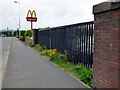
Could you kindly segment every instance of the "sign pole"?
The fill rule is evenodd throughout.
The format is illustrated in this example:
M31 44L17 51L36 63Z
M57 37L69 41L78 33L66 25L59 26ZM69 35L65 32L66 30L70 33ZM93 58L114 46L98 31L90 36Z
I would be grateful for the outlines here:
M33 28L33 24L31 20L31 31Z

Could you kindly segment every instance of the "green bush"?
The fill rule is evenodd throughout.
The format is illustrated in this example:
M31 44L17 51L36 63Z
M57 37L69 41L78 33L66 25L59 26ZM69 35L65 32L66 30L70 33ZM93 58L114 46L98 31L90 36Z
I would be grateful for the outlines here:
M20 39L21 41L25 41L25 37L21 36Z
M68 61L68 59L66 55L62 54L61 53L60 58L66 62Z
M82 81L91 87L92 87L92 83L94 82L92 82L93 74L93 70L91 69L87 69L85 66L83 69L82 67L81 74L81 81Z
M43 51L43 47L41 45L38 49L39 52L42 52Z
M60 67L64 67L66 65L64 63L60 63L59 65Z
M52 61L56 59L57 59L57 58L56 54L52 54L50 57L50 61Z
M32 37L33 33L32 30L27 30L25 33L25 37L30 37L28 38Z
M33 44L28 45L31 47L35 47L35 45Z
M38 49L40 46L38 43L35 47L35 49Z
M80 75L80 80L83 81L83 82L91 87L92 87L92 80L93 76L92 78L93 74L93 70L89 68L90 69L87 68L82 64L78 65L73 65L75 66L71 69L76 72Z
M47 50L46 46L43 45L43 49L46 50Z
M67 50L64 50L64 55L66 55L67 57L68 53Z
M16 37L19 38L18 34Z
M47 54L49 54L48 50L43 50L41 53L41 55L46 56L50 56Z
M24 36L26 31L25 30L21 30L23 31L20 31L21 36L26 37Z

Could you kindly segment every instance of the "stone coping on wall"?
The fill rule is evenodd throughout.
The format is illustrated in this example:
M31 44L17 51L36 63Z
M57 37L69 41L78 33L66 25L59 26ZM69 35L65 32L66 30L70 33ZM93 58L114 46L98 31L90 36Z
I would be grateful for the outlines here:
M33 40L33 38L24 37L31 40Z
M120 9L120 1L118 2L103 2L99 4L93 6L93 14L102 13L100 12L108 11L114 9Z

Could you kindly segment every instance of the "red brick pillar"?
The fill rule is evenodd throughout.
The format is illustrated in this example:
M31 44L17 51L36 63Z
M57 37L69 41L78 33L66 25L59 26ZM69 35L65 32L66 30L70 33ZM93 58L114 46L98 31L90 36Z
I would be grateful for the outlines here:
M120 2L105 2L94 6L93 8L94 18L94 51L93 68L93 83L94 87L99 88L116 88L120 87Z
M33 44L36 45L37 43L37 35L38 29L33 29Z

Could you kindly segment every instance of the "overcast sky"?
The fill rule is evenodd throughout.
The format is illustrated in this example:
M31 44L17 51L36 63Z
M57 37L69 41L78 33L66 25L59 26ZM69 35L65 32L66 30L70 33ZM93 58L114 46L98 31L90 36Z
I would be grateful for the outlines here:
M26 19L27 14L28 10L35 10L37 15L38 21L33 23L34 28L52 27L54 27L59 26L72 24L84 22L93 21L94 19L92 12L93 5L97 4L101 2L105 1L107 0L16 0L19 1L21 5L20 4L20 9L21 15L20 13L21 19L21 30L24 29L30 29L30 22L27 22ZM8 27L10 28L8 29L14 29L18 28L19 15L19 11L18 4L14 3L14 0L0 0L0 30L5 29Z

